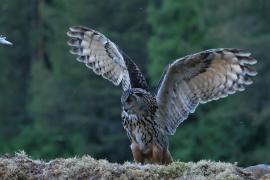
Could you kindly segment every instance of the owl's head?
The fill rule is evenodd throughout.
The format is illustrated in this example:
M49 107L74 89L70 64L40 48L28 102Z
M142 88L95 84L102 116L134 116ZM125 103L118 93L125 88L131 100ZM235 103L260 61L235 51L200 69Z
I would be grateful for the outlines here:
M128 89L128 90L123 92L121 99L121 101L123 108L126 112L132 113L136 113L136 114L145 112L145 111L149 110L149 107L153 100L153 96L150 93L143 89L137 88L131 88L133 89Z

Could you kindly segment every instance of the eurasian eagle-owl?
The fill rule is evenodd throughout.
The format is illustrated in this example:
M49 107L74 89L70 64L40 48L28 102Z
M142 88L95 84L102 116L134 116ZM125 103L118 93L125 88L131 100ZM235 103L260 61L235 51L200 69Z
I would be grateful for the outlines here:
M71 39L67 42L71 48L70 53L77 55L77 60L83 63L97 74L110 81L115 85L122 85L123 92L121 97L122 109L122 123L131 142L131 149L135 161L142 163L150 163L169 164L172 160L168 147L167 136L174 134L178 125L188 118L189 113L193 113L199 104L225 97L238 91L243 91L246 85L252 84L250 77L258 73L247 65L255 65L257 61L252 57L250 53L243 50L229 48L211 49L183 57L174 61L166 67L160 80L156 93L151 93L148 85L143 75L135 63L127 56L123 52L120 48L101 33L86 27L71 27L67 34Z

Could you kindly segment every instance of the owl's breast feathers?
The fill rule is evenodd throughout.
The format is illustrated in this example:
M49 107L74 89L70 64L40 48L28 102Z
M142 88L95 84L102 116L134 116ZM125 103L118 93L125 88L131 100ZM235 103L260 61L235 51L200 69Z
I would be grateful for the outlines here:
M162 146L162 147L166 147L167 141L163 139L166 139L161 133L156 123L153 118L155 117L151 115L146 116L142 115L130 114L123 110L122 113L122 124L126 131L128 136L132 143L134 143L138 144L141 150L147 149L148 145L154 144L158 144Z

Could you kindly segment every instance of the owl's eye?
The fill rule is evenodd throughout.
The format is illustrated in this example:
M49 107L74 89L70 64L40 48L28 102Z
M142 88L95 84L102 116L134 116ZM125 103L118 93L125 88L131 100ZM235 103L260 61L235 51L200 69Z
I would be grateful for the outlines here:
M129 105L132 101L132 98L133 97L129 96L126 101Z
M143 94L141 93L136 93L137 96L142 97L143 97Z

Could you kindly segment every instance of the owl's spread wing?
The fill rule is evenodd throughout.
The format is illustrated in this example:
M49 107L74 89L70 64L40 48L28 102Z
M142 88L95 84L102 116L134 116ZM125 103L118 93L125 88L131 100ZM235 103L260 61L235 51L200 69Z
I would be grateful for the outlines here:
M107 79L117 86L121 83L124 91L132 87L141 88L148 88L147 84L144 77L139 69L135 63L129 58L125 55L121 53L120 49L111 41L101 33L89 28L77 26L78 27L71 27L67 33L67 35L72 38L68 41L68 45L72 47L69 53L77 55L77 60L86 64L86 66L94 71L97 75L101 75L103 78Z
M165 132L169 134L174 134L178 125L186 119L190 113L194 112L198 104L204 103L226 97L227 95L235 93L237 91L243 91L246 85L253 84L249 76L254 76L258 73L247 65L251 65L256 64L257 61L251 56L251 53L242 50L234 49L211 49L181 58L168 65L168 66L164 72L156 95L158 106L157 117L157 121Z

